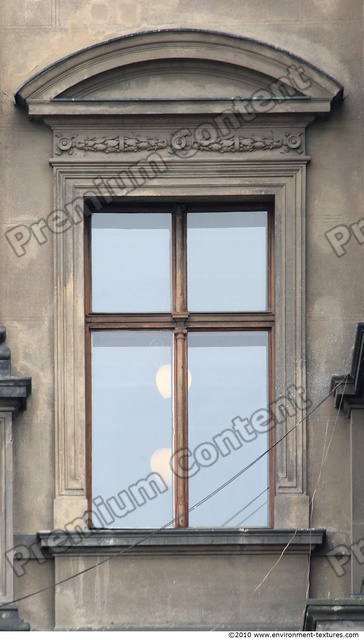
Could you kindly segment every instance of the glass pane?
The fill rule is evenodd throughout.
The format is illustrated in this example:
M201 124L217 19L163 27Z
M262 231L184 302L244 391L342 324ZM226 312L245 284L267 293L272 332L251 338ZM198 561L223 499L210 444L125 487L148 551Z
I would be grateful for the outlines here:
M92 217L92 310L98 312L158 312L169 311L171 307L171 218L170 214L150 213L94 213Z
M268 394L268 332L214 332L189 334L189 368L192 380L189 395L189 449L191 454L189 458L190 479L189 494L191 507L215 490L268 449L269 435L267 420ZM237 479L190 513L190 526L201 527L269 526L268 496L269 477L268 470L268 454Z
M172 332L147 331L137 332L106 331L93 333L92 347L93 421L92 451L93 477L93 501L94 525L106 527L160 527L173 519L170 459L172 451L172 413L171 392Z
M190 311L215 312L261 311L267 309L267 213L260 211L254 212L238 212L188 213L188 237L187 241L188 253L188 307Z

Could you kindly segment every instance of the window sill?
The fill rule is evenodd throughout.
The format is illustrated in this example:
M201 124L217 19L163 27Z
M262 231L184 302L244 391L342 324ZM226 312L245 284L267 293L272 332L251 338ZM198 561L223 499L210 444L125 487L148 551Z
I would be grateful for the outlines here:
M172 555L176 553L190 555L233 554L245 555L281 553L289 543L286 553L305 554L324 542L325 529L300 529L295 533L294 529L207 529L152 530L148 529L114 530L88 530L84 532L74 531L41 531L37 533L38 543L42 551L52 556L87 555L120 555L127 551L129 555Z

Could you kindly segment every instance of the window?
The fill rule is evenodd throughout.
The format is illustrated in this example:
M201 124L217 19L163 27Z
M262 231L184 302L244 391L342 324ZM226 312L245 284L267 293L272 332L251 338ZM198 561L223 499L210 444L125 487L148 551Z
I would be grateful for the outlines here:
M275 378L271 385L271 398L278 401L292 387L306 390L306 266L305 261L306 215L306 127L317 117L328 116L334 104L343 98L343 87L317 68L280 49L249 39L199 30L169 29L122 36L84 49L54 63L25 82L15 94L15 103L26 108L31 118L45 121L53 133L53 154L50 160L54 178L54 208L46 222L54 236L54 343L55 491L53 527L62 529L68 520L80 517L90 506L92 451L88 443L88 461L85 454L86 430L90 442L91 414L86 415L92 397L86 399L85 370L85 332L84 325L85 285L83 203L86 198L158 202L180 199L208 202L240 200L259 202L274 201L275 316L272 305L256 314L269 333L272 350L271 323L275 319L274 356L269 365ZM276 425L276 438L283 438L275 453L275 469L271 466L276 491L270 502L276 528L309 527L305 409L300 407L294 420L302 424L294 433L289 433L293 418ZM128 329L126 325L110 325L110 312L101 313L106 323L97 325L97 314L87 301L87 332ZM192 310L184 326L192 335ZM243 316L247 321L233 330L248 328L248 316ZM213 93L209 98L205 87L210 87L213 77ZM91 351L91 338L88 334L88 359ZM126 526L127 518L123 516L119 526ZM194 478L203 478L203 467ZM91 378L91 362L87 374Z
M269 456L264 456L236 480L204 502L205 498L267 450L272 436L267 411L272 388L272 360L274 317L273 294L272 207L238 203L206 206L183 203L171 206L125 208L116 204L89 216L87 228L86 257L86 320L88 347L89 429L88 454L92 500L104 503L111 515L109 527L125 528L193 527L270 526Z

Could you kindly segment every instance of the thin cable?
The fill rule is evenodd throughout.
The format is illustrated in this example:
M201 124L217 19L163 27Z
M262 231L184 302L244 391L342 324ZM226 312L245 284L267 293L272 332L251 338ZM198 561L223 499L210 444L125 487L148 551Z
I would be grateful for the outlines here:
M341 397L333 428L326 448L326 446L329 424L331 416L331 405L329 406L329 410L325 433L323 449L319 474L317 480L311 499L311 505L309 521L310 535L310 544L308 560L307 582L306 593L306 600L308 600L310 583L311 565L312 545L311 534L313 518L314 501L321 478L322 472L327 458L340 413L340 411L345 394L347 383L347 378L344 384L344 388ZM303 616L304 611L302 613Z
M198 502L183 514L180 517L192 511L200 506L205 502L215 495L242 475L264 457L286 438L311 415L330 397L335 389L340 385L342 381L349 376L345 376L318 404L303 418L267 449L254 460L215 490Z
M237 614L241 609L267 580L269 576L281 560L284 554L293 541L307 512L310 508L312 500L311 498L308 505L303 514L293 534L288 542L283 549L277 560L269 570L259 584L255 587L253 591L249 593L240 605L226 618L218 623L211 631L215 631ZM323 464L325 464L336 424L344 395L342 394L335 424L324 457ZM346 387L348 375L346 375L332 390L329 395L331 395L340 384L345 380L345 389ZM314 412L323 402L321 401L306 417L306 418ZM319 474L321 478L322 467ZM318 487L318 481L315 486Z
M267 504L267 499L266 501L252 512L240 522L235 526L240 526L246 522L251 517L261 509Z
M238 511L232 516L230 518L220 525L220 527L224 527L225 526L230 522L237 516L254 503L255 501L269 490L269 486L259 494L243 507L243 508Z
M320 468L315 487L313 491L310 503L309 516L309 522L310 538L309 543L308 564L307 571L306 594L306 600L308 599L310 584L311 563L312 547L312 536L311 532L313 520L314 501L318 486L320 481L323 468L325 462L326 444L327 440L330 421L330 410L329 412L326 424L323 447ZM333 428L333 432L336 425L336 421ZM330 446L331 438L330 438L328 447Z
M270 574L278 564L282 558L286 550L289 546L297 534L300 524L304 516L303 516L299 524L288 542L282 551L278 559L277 560L266 574L259 584L255 587L253 591L248 594L240 605L227 617L223 620L218 623L211 631L215 631L237 614L238 612L246 603L258 590L268 578ZM306 514L307 508L304 514Z
M132 544L116 553L109 556L93 565L57 582L53 585L48 586L15 599L9 602L5 605L0 605L0 611L4 606L8 606L40 594L61 585L94 569L132 549L149 539L153 538L158 533L173 524L182 517L200 506L237 479L272 450L311 415L331 396L334 391L348 376L346 375L311 411L272 445L263 453L223 484L187 510L161 527Z

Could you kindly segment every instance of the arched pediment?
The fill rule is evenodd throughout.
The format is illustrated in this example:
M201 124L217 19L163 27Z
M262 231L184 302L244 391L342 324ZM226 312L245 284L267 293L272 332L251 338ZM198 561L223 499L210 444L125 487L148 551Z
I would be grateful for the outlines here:
M161 99L187 99L191 100L197 97L201 99L223 99L230 96L242 96L246 97L252 95L261 89L267 89L272 79L263 74L257 74L246 68L241 68L237 65L218 61L198 60L187 58L168 58L136 63L117 68L108 74L101 73L81 82L60 94L58 98L113 99L135 100L146 99L156 100ZM298 90L294 89L294 95L302 95Z
M339 83L315 67L290 53L254 40L215 32L188 29L153 31L119 37L79 51L47 67L23 84L15 94L15 103L27 106L30 116L69 115L85 114L85 106L90 115L119 115L137 113L196 113L220 111L231 106L231 101L238 98L263 104L273 99L272 112L327 113L333 101L342 97L343 89Z

